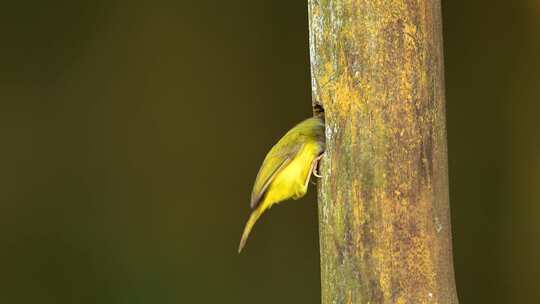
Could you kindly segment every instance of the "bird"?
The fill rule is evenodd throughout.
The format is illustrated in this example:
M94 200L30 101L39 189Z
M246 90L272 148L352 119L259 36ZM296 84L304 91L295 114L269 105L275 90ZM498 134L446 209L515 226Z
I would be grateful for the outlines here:
M243 231L237 253L241 252L255 223L264 212L275 204L290 199L299 199L307 193L308 185L312 174L317 177L321 177L318 171L318 164L325 151L325 126L323 118L317 117L311 117L299 123L286 133L271 149L266 156L257 174L251 195L251 213Z

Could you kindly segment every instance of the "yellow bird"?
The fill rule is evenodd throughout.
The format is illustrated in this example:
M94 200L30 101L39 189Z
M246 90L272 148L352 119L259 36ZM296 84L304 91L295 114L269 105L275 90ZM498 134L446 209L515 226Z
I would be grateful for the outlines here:
M303 197L306 193L311 174L321 177L316 173L319 161L325 148L324 121L320 118L313 117L305 120L297 125L285 134L272 148L265 158L255 180L251 196L251 206L253 210L245 226L238 250L240 254L255 223L265 210L269 209L273 205L290 198L297 199Z

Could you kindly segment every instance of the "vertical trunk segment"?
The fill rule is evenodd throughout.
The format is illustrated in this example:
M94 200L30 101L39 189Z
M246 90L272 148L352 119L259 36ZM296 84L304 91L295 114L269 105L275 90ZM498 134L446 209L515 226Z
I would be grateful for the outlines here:
M455 288L452 259L450 215L448 194L443 55L440 0L308 0L310 13L310 43L314 105L323 106L326 120L327 151L322 163L322 177L319 193L319 213L322 284L322 303L458 303Z

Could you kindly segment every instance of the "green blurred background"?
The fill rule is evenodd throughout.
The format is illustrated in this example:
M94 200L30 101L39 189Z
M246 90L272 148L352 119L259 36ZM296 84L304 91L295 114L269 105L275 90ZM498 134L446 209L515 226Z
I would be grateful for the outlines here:
M290 126L311 114L307 11L306 1L103 1L10 1L0 5L0 103L0 303L319 303L320 294L316 198L312 191L305 199L276 207L259 222L245 251L239 256L236 251L241 231L248 214L248 200L254 176L266 151ZM449 154L455 269L461 303L540 303L540 134L538 118L540 111L540 1L479 1L453 0L443 2Z

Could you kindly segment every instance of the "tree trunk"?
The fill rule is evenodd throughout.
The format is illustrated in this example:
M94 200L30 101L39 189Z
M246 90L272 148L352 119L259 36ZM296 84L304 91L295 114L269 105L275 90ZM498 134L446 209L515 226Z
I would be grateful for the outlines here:
M453 272L447 168L443 56L440 0L308 0L310 12L310 42L313 98L316 112L324 111L326 123L326 153L322 163L322 176L319 191L319 212L322 290L322 303L458 303Z

